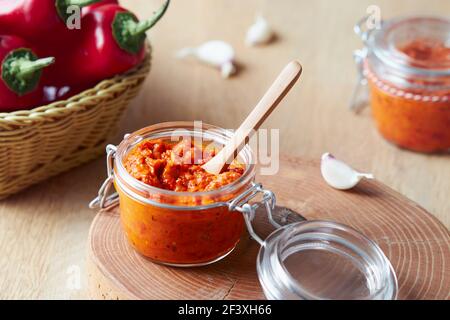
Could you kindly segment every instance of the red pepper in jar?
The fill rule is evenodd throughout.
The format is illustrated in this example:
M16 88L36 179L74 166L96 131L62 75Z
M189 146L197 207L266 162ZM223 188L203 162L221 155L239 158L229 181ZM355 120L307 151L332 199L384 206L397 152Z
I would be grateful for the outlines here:
M122 73L131 69L144 60L146 47L144 43L146 38L145 32L155 25L167 10L170 0L167 0L163 6L154 13L153 17L148 20L140 21L132 13L118 5L112 4L100 6L87 13L82 19L83 28L78 30L76 43L71 51L56 56L58 63L51 69L50 81L53 85L95 83Z
M41 77L42 69L54 62L54 58L50 57L39 59L31 49L28 43L21 38L15 36L5 35L0 35L0 42L1 79L0 84L0 111L11 111L28 108L39 105L42 101L42 91L39 87L39 82Z
M67 40L63 38L70 31L67 27L67 21L72 13L67 10L70 6L75 5L81 7L89 5L101 1L99 0L0 0L0 29L3 33L14 34L30 41L43 41L47 43L51 40L60 39Z

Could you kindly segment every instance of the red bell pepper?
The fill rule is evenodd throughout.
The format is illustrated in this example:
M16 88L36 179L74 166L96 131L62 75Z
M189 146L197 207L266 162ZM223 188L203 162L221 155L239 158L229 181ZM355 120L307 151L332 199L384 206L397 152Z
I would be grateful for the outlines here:
M39 86L39 82L41 77L42 69L55 61L53 57L38 59L26 41L19 37L7 35L0 35L0 54L1 68L0 91L0 112L10 111L24 109L42 104L42 91Z
M100 6L106 5L109 4L119 4L119 1L117 0L102 0L98 2L87 6L82 8L82 16L84 16Z
M77 84L95 83L127 71L140 63L145 56L146 48L144 44L146 37L145 32L157 23L167 10L170 0L167 0L163 6L154 13L153 17L148 20L139 22L135 15L118 5L112 4L99 6L84 16L81 23L83 27L79 31L79 38L71 50L57 55L57 64L49 70L50 76L47 82L55 86Z
M70 15L67 11L68 7L72 5L77 5L82 7L101 1L99 0L0 0L0 29L2 33L13 34L24 38L30 41L40 41L62 39L70 31L67 27L66 23Z

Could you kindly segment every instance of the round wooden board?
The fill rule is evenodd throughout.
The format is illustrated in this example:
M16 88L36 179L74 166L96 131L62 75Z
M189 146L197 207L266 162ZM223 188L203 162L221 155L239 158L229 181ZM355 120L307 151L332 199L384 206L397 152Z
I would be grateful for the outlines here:
M277 204L293 209L309 220L317 219L337 221L352 226L379 244L392 263L399 281L399 299L450 299L450 233L439 221L415 203L377 181L364 181L351 191L337 191L326 185L321 176L318 161L307 161L296 158L283 158L277 176L258 176L258 181L263 183L266 189L270 189L277 194ZM154 264L138 254L130 247L122 231L117 207L106 211L99 212L92 223L89 238L88 267L90 292L93 298L100 299L264 299L256 274L256 258L259 248L257 243L244 234L238 247L225 259L209 266L194 268L173 268ZM264 235L269 233L271 229L265 220L256 220L257 229Z

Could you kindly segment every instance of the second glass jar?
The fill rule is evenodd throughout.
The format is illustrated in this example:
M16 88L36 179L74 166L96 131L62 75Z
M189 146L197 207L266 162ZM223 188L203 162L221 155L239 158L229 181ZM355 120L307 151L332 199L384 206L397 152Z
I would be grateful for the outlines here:
M420 152L450 152L450 21L446 18L426 17L413 17L397 18L382 22L380 28L363 31L365 19L355 26L355 31L361 36L366 48L357 51L355 57L359 65L361 84L369 86L370 96L370 102L374 119L379 131L385 139L403 148Z

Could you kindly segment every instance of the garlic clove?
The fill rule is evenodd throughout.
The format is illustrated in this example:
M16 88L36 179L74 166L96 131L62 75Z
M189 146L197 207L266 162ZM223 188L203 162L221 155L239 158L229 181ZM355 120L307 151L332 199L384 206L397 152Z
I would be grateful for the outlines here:
M236 69L233 62L235 58L235 53L233 47L229 44L223 41L219 40L212 40L214 41L209 41L197 47L190 47L184 48L179 51L176 56L179 58L193 57L202 62L209 65L219 68L223 77L228 77L235 73Z
M216 66L220 66L224 64L234 60L235 56L234 50L231 45L223 41L217 40L213 40L215 41L210 41L205 43L197 48L197 57L201 60Z
M228 78L236 72L236 69L233 63L232 62L229 62L222 64L221 69L221 74L223 78Z
M344 190L350 189L357 185L363 178L370 179L374 178L372 174L358 172L345 163L337 159L329 153L322 154L321 163L321 172L324 179L330 186L337 189Z
M195 57L197 48L192 47L187 47L180 50L176 53L176 57L179 59L183 59L188 57L193 56Z
M269 43L273 36L273 32L266 20L262 15L258 15L253 25L249 28L247 32L245 41L248 46L254 46Z

